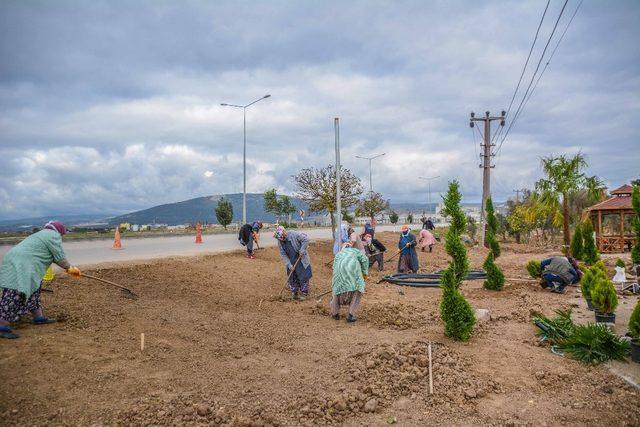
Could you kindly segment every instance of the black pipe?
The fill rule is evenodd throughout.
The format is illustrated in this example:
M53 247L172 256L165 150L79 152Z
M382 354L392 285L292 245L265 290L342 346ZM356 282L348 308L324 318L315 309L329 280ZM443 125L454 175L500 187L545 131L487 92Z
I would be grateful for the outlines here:
M417 273L413 274L401 273L385 276L377 283L386 282L401 286L428 288L440 287L440 281L443 271L441 270L432 273L420 274ZM470 270L466 275L465 280L469 280L486 279L487 276L485 271L479 270Z

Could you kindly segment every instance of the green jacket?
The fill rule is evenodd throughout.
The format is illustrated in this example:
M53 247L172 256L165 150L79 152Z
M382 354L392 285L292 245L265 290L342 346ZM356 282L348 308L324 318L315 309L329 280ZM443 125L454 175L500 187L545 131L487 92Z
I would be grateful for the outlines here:
M335 257L333 266L332 289L332 295L338 295L352 291L358 291L364 294L365 286L363 275L368 274L369 261L367 257L361 253L359 249L347 247L339 251Z
M24 294L27 299L38 289L48 267L53 263L61 263L66 257L62 247L62 237L57 231L45 229L29 236L13 248L4 256L0 270L0 288L12 289Z

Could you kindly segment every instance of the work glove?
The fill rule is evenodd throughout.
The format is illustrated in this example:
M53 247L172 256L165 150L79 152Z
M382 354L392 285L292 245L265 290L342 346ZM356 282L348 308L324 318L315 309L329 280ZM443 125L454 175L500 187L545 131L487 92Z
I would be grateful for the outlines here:
M286 267L288 272L292 270L293 268L293 266L290 262Z
M79 277L81 276L81 272L80 269L74 266L71 266L66 270L67 274L68 274L75 277Z
M300 250L299 252L299 256L302 257L304 257L307 253L307 251L305 250Z

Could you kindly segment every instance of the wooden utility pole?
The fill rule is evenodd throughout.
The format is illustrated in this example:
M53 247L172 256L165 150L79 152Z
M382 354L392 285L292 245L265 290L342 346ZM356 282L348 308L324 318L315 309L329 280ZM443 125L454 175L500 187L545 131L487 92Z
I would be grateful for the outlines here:
M491 196L490 185L490 170L494 167L491 163L491 158L495 155L492 151L492 147L496 145L491 143L491 121L500 120L500 125L504 127L506 111L502 111L501 116L491 117L487 110L484 117L475 117L475 113L471 111L470 118L470 127L474 127L476 121L480 122L484 122L484 130L483 141L481 145L482 150L482 163L479 167L483 169L483 189L480 228L480 244L484 247L485 239L486 217L486 200Z
M339 132L339 118L334 118L335 144L335 151L336 195L336 222L335 239L335 243L339 251L340 245L340 238L342 218L341 207L341 174L340 155Z

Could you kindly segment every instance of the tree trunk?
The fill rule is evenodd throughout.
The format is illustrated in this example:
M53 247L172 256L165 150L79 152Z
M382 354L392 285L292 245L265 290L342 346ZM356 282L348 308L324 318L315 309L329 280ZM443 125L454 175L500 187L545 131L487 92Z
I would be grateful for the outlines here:
M565 256L569 256L570 239L569 220L569 208L567 196L563 194L563 226L564 248Z

